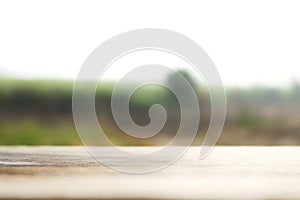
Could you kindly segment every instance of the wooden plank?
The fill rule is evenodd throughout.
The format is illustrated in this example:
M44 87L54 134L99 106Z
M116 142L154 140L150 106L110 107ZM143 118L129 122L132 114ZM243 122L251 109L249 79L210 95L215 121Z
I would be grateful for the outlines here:
M124 174L110 169L97 162L87 153L83 147L47 147L43 146L37 147L13 146L9 147L0 147L0 199L29 199L33 198L40 199L126 199L300 199L300 147L216 147L212 153L205 160L198 160L199 147L193 147L178 161L170 167L158 172L140 175ZM159 147L126 147L131 151L154 150ZM122 160L119 164L129 164L127 160Z

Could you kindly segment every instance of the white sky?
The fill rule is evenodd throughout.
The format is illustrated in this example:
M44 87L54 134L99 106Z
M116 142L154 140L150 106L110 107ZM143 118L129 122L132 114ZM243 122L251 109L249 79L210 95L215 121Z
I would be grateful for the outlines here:
M0 1L0 74L23 78L62 78L75 79L80 68L85 59L96 47L109 38L117 34L134 29L143 28L161 28L173 30L182 33L197 42L209 55L217 67L225 85L245 86L254 84L275 85L283 85L289 83L292 78L300 78L300 1L261 1L238 1L173 1L154 0L146 1L138 0L134 1L124 0L116 1L112 0L104 1L37 1Z

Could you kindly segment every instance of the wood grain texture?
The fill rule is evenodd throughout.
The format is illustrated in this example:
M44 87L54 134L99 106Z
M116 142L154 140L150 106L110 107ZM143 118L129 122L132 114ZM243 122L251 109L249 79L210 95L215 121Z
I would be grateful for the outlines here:
M98 199L220 199L300 199L300 147L216 147L212 153L204 160L198 160L199 147L191 147L183 157L173 165L158 172L140 175L134 175L117 172L106 167L92 158L83 147L52 147L40 146L36 147L12 146L10 147L0 147L0 199ZM158 147L125 147L138 152L147 149L154 150ZM125 160L121 160L119 164L131 164Z

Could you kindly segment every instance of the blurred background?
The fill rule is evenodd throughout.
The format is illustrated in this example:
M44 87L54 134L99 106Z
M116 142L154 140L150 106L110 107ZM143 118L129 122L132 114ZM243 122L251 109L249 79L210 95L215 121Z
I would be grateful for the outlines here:
M226 88L227 98L227 115L225 125L218 145L300 145L300 61L299 57L300 43L299 13L295 2L266 1L260 2L246 2L242 4L238 1L221 2L217 4L213 1L203 3L189 2L184 3L167 1L148 4L134 1L138 8L122 9L127 3L119 2L116 8L113 2L100 3L92 0L85 4L75 1L50 1L43 3L36 1L0 2L0 145L81 145L72 117L72 94L73 84L84 60L96 47L107 39L122 32L145 27L158 27L177 31L189 37L202 46L215 63ZM147 86L142 88L131 97L130 107L132 118L139 125L149 124L148 110L151 105L159 103L167 108L168 118L166 125L158 135L146 140L130 138L117 127L112 117L110 106L111 94L116 81L124 72L123 68L128 70L138 64L127 61L114 69L103 85L97 89L95 101L98 118L101 114L99 122L104 128L108 137L117 145L163 145L173 137L178 127L180 113L178 101L168 90L157 86ZM194 143L196 145L201 143L210 120L210 98L204 84L188 69L175 59L170 62L163 56L156 56L157 62L175 67L177 71L186 77L196 91L201 112L201 121L199 125L199 133ZM174 84L178 83L172 73L162 77L164 81ZM138 56L139 63L145 61L142 57ZM124 85L124 93L128 86ZM168 9L172 3L172 10Z
M58 80L26 80L2 78L0 94L0 145L82 145L75 128L72 116L72 94L73 82ZM291 83L290 87L280 88L253 87L249 88L226 88L227 96L227 115L224 128L218 144L223 145L298 145L300 141L300 118L298 114L300 106L300 84L296 81ZM114 82L107 82L98 89L96 95L96 107L98 116L101 115L100 123L103 127L107 135L115 144L122 145L163 145L175 135L180 121L180 111L179 104L175 96L166 89L159 86L146 86L141 88L131 97L130 110L133 120L140 125L145 125L149 123L148 111L151 105L158 103L163 105L167 110L168 118L164 128L159 134L150 139L135 139L122 132L115 123L112 116L110 105L111 94L114 86ZM192 82L197 93L201 112L201 120L199 126L199 134L194 144L200 144L208 126L210 118L210 98L208 92L194 82ZM176 85L176 80L172 80L172 73L167 80ZM179 71L189 77L187 72ZM126 92L126 85L123 90Z

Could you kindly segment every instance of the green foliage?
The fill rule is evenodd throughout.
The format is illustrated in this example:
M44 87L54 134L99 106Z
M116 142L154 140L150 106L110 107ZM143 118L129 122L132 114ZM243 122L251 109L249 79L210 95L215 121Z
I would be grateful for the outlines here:
M73 81L51 80L20 80L0 79L0 145L80 145L81 143L72 120L72 97ZM263 132L272 134L293 133L300 131L295 122L295 110L299 107L300 101L300 87L298 83L294 83L291 88L282 89L274 88L255 87L246 89L232 88L227 89L227 101L228 105L227 114L227 127L232 128L241 128L254 134ZM175 108L179 105L174 95L167 89L161 86L155 85L150 85L139 88L133 95L130 101L130 108L133 113L133 119L140 124L145 124L149 123L148 110L151 105L156 104L161 104L166 108L170 110L169 114L175 116L177 111ZM100 110L102 118L107 125L108 137L112 138L117 145L131 145L148 144L144 141L134 140L124 136L117 128L110 112L110 104L111 96L115 83L111 82L105 82L97 88L95 97L96 107L96 111ZM201 118L204 122L209 121L210 113L209 95L206 91L202 90L200 85L184 70L179 72L189 81L193 88L197 91L200 105L201 114ZM171 74L166 80L175 87L180 87L175 75ZM175 127L179 122L170 118L171 127ZM128 92L128 85L122 85L124 93ZM292 126L288 124L296 124Z

